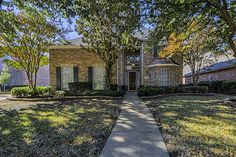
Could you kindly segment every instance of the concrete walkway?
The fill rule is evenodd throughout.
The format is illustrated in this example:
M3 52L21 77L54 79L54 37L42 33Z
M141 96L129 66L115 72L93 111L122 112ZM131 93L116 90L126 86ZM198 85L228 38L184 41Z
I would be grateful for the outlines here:
M123 104L122 108L121 113L115 126L104 147L100 157L169 157L167 150L161 135L154 119L148 108L144 104L135 93L127 93L124 98Z

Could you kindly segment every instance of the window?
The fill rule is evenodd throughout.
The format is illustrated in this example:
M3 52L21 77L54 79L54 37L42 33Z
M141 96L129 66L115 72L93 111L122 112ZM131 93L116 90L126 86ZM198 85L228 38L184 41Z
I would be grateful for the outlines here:
M93 89L100 90L104 89L105 79L105 69L101 67L94 67L93 70Z
M67 90L68 88L68 83L73 82L73 67L62 67L61 70L61 85L62 89Z
M135 69L139 69L139 63L140 59L139 55L128 55L126 59L126 64L127 70Z
M164 67L160 69L160 86L169 86L170 84L169 73L169 69Z

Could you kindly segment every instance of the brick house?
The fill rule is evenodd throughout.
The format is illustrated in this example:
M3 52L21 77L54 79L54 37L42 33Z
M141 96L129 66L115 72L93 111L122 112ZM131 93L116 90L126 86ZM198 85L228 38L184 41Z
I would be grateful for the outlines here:
M200 70L199 82L204 81L236 81L236 59L229 59L231 60L224 61L205 67L204 68ZM192 75L193 74L189 73L185 75L184 76L186 85L187 84L192 83Z
M7 84L9 86L15 86L24 85L28 85L28 80L26 74L23 70L19 70L11 67L10 66L9 71L11 75L11 76ZM49 84L49 65L44 65L46 66L41 67L38 72L37 77L37 85L40 86L48 86ZM0 58L0 72L3 68L4 64L3 62L4 58Z
M147 38L143 35L139 34L135 36L141 41L139 46L136 51L130 52L124 52L119 55L116 62L113 66L113 70L112 83L120 86L124 85L128 87L128 90L136 90L140 85L157 86L172 86L182 84L183 69L182 58L177 56L172 58L158 58L156 53L153 51L145 48ZM50 85L55 89L68 89L68 82L92 82L93 89L102 89L104 85L104 74L105 76L104 63L97 54L90 52L83 47L87 45L82 42L82 38L78 38L70 41L69 45L51 46L49 49L49 58L50 80Z

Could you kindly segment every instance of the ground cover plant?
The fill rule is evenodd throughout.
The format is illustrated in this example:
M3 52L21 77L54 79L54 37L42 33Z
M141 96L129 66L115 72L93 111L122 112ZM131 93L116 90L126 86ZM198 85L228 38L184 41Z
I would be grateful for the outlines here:
M0 124L1 122L0 131L0 156L16 157L14 156L23 157L32 157L36 156L38 157L67 156L74 157L81 156L85 157L98 156L102 149L107 137L110 133L115 122L119 114L120 109L119 108L121 102L113 100L99 100L93 99L91 100L87 100L67 101L50 103L44 102L35 104L35 102L27 102L27 105L21 105L21 109L17 108L17 104L13 105L11 101L5 101L4 105L0 105ZM11 106L10 108L6 106Z
M171 156L176 156L180 155L187 156L205 157L214 156L214 157L233 156L236 154L236 108L224 105L218 102L225 97L217 95L218 96L180 96L168 97L160 99L153 101L146 101L147 105L153 114L157 121L157 122L161 129L162 134L168 150Z

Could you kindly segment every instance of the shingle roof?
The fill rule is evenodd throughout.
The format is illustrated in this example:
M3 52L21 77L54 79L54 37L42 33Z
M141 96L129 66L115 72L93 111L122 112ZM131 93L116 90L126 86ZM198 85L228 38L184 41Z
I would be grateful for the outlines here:
M138 39L141 40L146 40L150 32L150 30L148 29L142 29L142 30L135 32L133 36ZM66 45L81 46L86 46L87 44L83 42L82 36L79 37L74 39L68 40L68 43Z
M153 60L147 67L163 66L179 66L179 64L175 63L172 59L166 58L157 58Z
M205 67L200 70L200 74L208 73L211 72L215 71L222 70L233 67L236 67L236 59L232 59L225 61L210 65L210 66ZM191 77L192 75L192 73L189 73L183 76L187 77Z
M83 46L87 44L83 42L83 37L82 36L77 38L75 38L67 41L69 42L68 45L81 46Z

